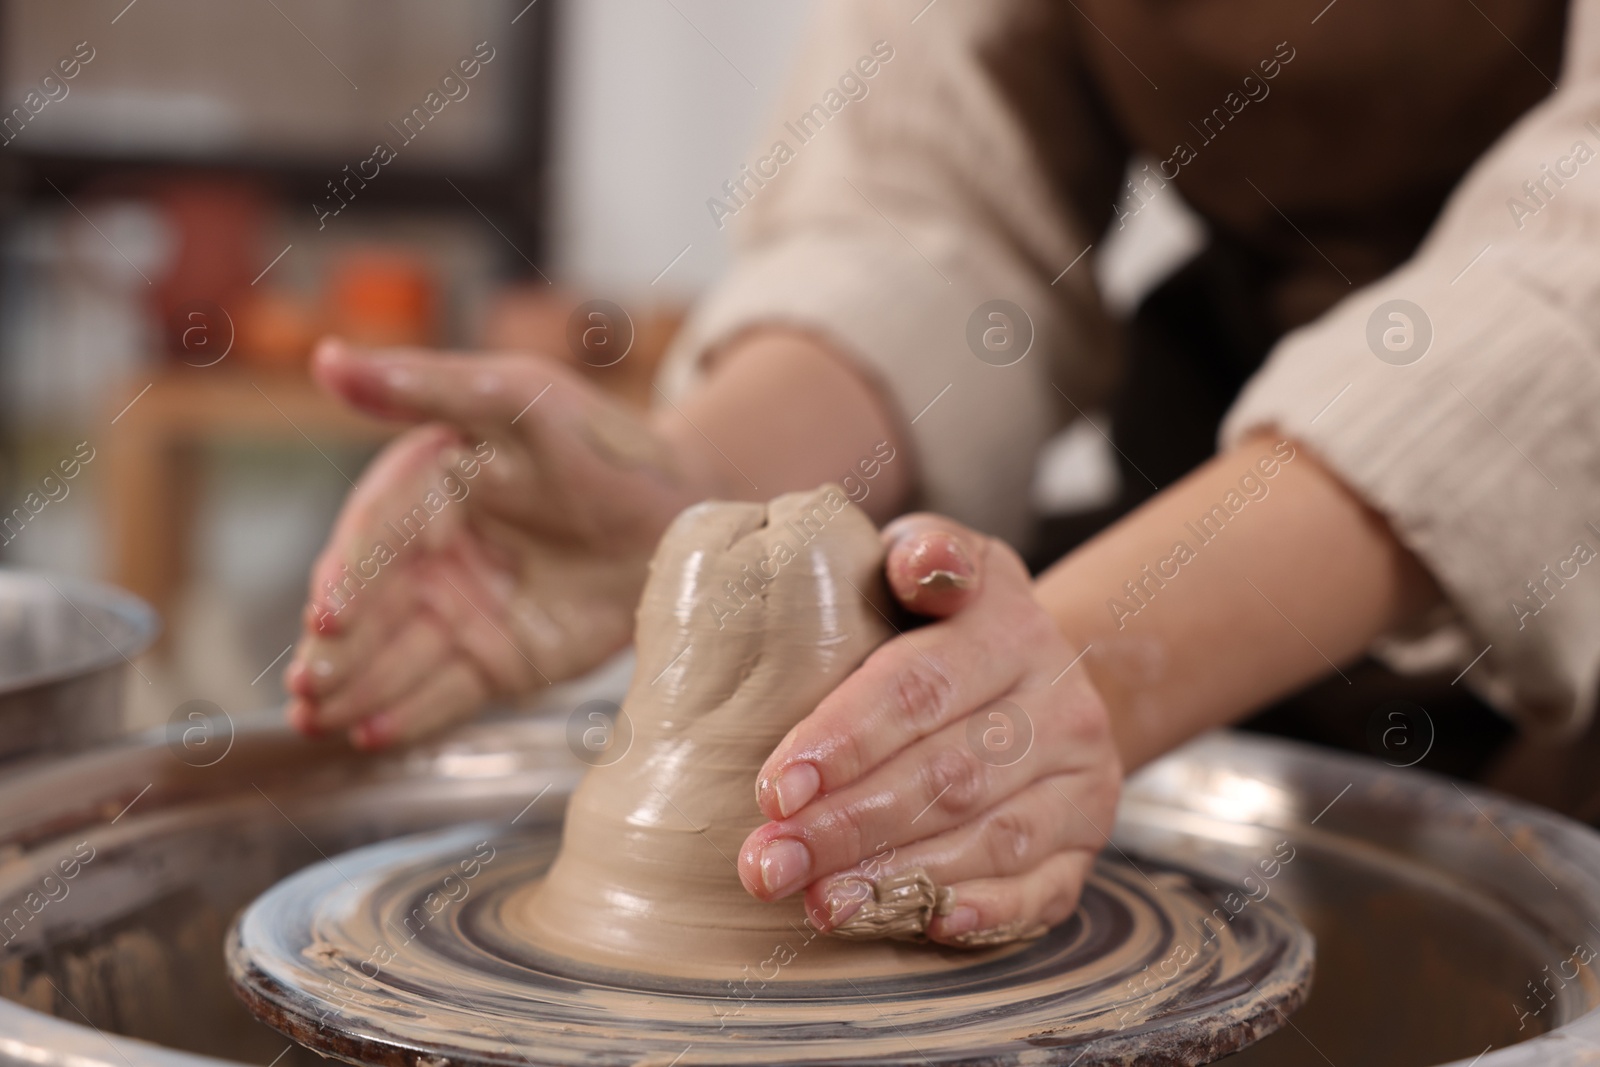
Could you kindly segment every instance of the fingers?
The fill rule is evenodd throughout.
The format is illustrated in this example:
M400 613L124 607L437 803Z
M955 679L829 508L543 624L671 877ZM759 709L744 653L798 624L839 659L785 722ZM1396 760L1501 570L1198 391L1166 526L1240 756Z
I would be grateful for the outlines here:
M1033 599L1027 571L1012 551L997 542L990 542L979 568L986 572L972 589L939 591L939 598L948 605L952 594L972 594L968 605L952 617L894 638L876 651L781 742L758 775L757 802L768 819L781 819L794 814L814 797L853 783L910 744L948 725L952 720L1004 694L1024 680L1031 656L1019 650L1054 647L1065 653L1065 641ZM940 564L949 560L924 554Z
M1034 869L1055 853L1071 849L1093 850L1105 843L1099 827L1111 825L1117 792L1114 782L1096 780L1093 776L1067 774L1041 779L965 824L907 845L894 847L882 841L870 858L841 873L816 880L806 891L807 914L828 916L828 930L849 919L870 896L870 886L875 881L920 869L938 886L1018 875Z
M297 726L311 733L345 728L381 711L421 684L430 672L457 657L475 669L489 692L521 692L546 679L510 635L494 579L468 560L472 551L458 547L419 560L402 580L380 592L387 603L346 634L331 638L312 636L304 640L296 656L309 666L293 676L293 692L303 698L291 717Z
M468 357L413 350L362 351L329 338L316 352L314 374L330 391L375 414L431 422L408 431L387 448L352 493L313 571L302 639L285 672L292 693L291 722L307 732L346 728L360 745L374 746L404 739L429 724L455 719L491 693L517 693L588 668L626 640L654 536L688 499L669 450L646 425L597 395L573 372L526 354ZM423 612L433 623L413 627Z
M899 847L971 822L1042 777L1068 771L1117 778L1104 709L1092 694L1070 691L1060 693L1012 693L999 708L1014 721L1009 727L1028 734L1024 750L996 758L982 744L981 731L988 728L988 718L962 719L905 749L859 782L821 796L788 819L766 824L751 833L741 850L739 869L748 889L761 900L778 899L820 877L855 866L885 846Z
M380 582L363 591L360 615L354 612L354 599L345 601L347 611L338 616L341 625L336 629L327 624L318 625L317 607L308 607L304 619L305 629L285 670L286 685L291 693L313 699L328 696L346 683L382 645L393 639L395 632L416 608L415 587L403 582Z
M330 337L320 341L313 355L313 375L322 386L354 406L378 417L411 421L441 421L480 433L508 433L516 419L534 403L548 404L564 398L545 396L546 389L558 393L570 388L571 376L551 361L525 354L469 356L417 349L363 349Z
M988 539L952 521L936 515L916 514L900 518L884 529L883 536L886 546L886 574L891 590L904 607L919 614L940 618L948 617L967 605L977 594L982 578L979 562L987 553Z
M462 438L448 427L428 426L408 430L383 450L346 501L327 544L313 566L303 624L306 631L284 672L289 691L306 700L291 717L298 727L310 730L327 725L318 714L317 701L335 694L366 667L367 661L392 640L418 607L421 591L409 574L441 543L453 537L466 520L464 510L455 507L435 513L425 506L448 472L445 460L457 454Z
M974 948L1038 936L1073 913L1094 860L1094 849L1059 852L1025 874L1006 878L974 880L950 886L955 901L946 914L934 916L926 932L930 940L960 947Z
M312 722L319 731L344 729L396 702L419 685L453 655L452 641L442 624L431 612L421 612L405 622L397 636L361 662L358 673L326 698L312 702Z
M459 445L461 437L445 426L426 426L407 431L386 447L365 473L346 500L325 547L313 565L310 581L309 611L314 631L332 635L343 631L368 610L373 598L363 594L386 563L387 553L373 553L378 542L388 545L413 537L438 538L445 529L411 514L442 477L441 455Z
M758 803L770 820L745 840L737 863L743 884L758 899L774 900L807 886L807 912L841 923L859 908L867 882L919 870L952 893L930 924L929 937L953 945L983 945L1037 935L1072 912L1091 862L1114 815L1120 771L1104 705L1082 674L1059 686L1075 657L1058 627L1033 597L1031 578L1015 553L1002 544L937 516L910 516L885 530L887 581L904 607L937 621L886 643L787 736L766 763L758 782Z
M364 749L376 749L422 736L454 721L468 717L489 695L488 687L476 670L464 660L457 658L430 674L414 691L391 706L363 720L349 730L351 744Z
M496 580L483 560L469 547L462 547L444 557L426 561L416 579L420 599L442 620L460 652L481 671L496 692L523 692L538 683L549 684L549 677L516 639L520 634L516 622L508 616L505 583ZM532 648L539 649L538 641L523 641Z

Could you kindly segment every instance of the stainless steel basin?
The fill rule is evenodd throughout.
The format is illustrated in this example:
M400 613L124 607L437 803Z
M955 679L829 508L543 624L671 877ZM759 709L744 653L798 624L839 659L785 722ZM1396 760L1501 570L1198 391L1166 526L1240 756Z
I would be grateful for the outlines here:
M27 755L83 749L108 740L122 732L123 690L130 661L150 645L160 628L153 610L138 598L109 586L64 577L0 568L0 761Z
M535 719L479 724L427 745L378 758L357 756L336 743L309 745L272 723L241 723L225 758L198 768L160 734L0 776L0 1019L0 1065L60 1067L169 1067L251 1063L295 1067L319 1061L246 1016L223 979L222 941L233 914L262 890L302 866L370 841L469 820L503 821L508 833L556 820L583 767L566 749L564 720ZM1175 863L1238 882L1243 896L1274 895L1297 911L1318 936L1318 973L1311 1001L1289 1027L1230 1061L1243 1065L1329 1063L1342 1067L1468 1063L1492 1045L1477 1067L1600 1063L1600 982L1575 946L1600 943L1600 835L1552 815L1425 775L1276 741L1223 734L1201 740L1142 773L1131 783L1116 833L1117 846L1136 860Z

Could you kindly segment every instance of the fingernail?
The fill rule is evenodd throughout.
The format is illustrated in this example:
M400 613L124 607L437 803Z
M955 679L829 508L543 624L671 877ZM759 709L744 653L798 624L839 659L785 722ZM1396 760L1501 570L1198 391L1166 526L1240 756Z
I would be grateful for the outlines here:
M333 662L325 658L315 658L309 662L307 668L312 675L319 680L325 680L332 677L335 671Z
M320 339L317 343L313 352L313 360L320 362L337 357L344 350L344 343L339 339L331 336Z
M308 669L304 663L298 660L292 660L285 669L283 675L285 687L290 693L300 696L313 696L311 681Z
M800 841L787 838L780 838L768 844L762 851L759 866L762 884L768 895L774 898L783 897L803 886L810 876L811 860L808 848Z
M968 933L976 929L979 919L978 911L970 905L958 905L948 914L938 919L940 936L951 937Z
M914 580L919 591L939 592L973 587L976 575L976 567L959 541L952 537L940 534L927 537L912 551L908 569L914 574L930 563L935 565Z
M839 881L830 886L823 899L827 910L827 922L830 928L836 927L847 920L858 911L862 904L873 896L873 887L864 880L851 878Z
M382 748L391 742L393 733L393 723L387 712L379 712L359 722L349 730L349 738L352 744L359 749L368 750Z
M914 555L914 561L919 562L930 557L938 559L939 565L917 580L921 587L969 588L975 578L976 568L960 541L948 536L941 535L926 539Z
M317 722L315 709L308 703L304 701L296 701L289 706L288 713L288 718L291 728L309 738L316 738L321 736L321 730Z
M820 788L820 775L814 764L803 762L789 766L779 775L773 787L780 813L783 818L791 816L816 796Z

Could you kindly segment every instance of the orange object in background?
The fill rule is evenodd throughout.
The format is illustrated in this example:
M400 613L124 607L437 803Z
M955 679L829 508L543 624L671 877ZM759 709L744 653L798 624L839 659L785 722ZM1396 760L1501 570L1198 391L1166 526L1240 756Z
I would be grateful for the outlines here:
M328 289L328 329L354 343L370 345L435 345L439 336L438 309L438 286L431 268L419 258L402 252L372 249L343 254L332 267Z
M305 298L285 291L261 288L252 292L237 315L238 350L241 359L251 364L268 368L287 369L304 365L317 338L322 331L320 319L314 306Z

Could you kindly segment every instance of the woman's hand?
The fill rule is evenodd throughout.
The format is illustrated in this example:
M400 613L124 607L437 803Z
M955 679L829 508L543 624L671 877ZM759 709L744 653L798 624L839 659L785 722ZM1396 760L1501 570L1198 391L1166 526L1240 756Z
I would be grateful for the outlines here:
M741 877L751 894L768 901L805 889L807 912L829 930L846 923L870 896L870 883L921 868L936 885L954 891L926 926L930 940L953 945L980 945L1038 933L1068 917L1113 820L1122 777L1106 711L1073 650L1032 593L1032 582L1020 558L1007 546L938 516L914 515L885 529L889 586L905 608L936 620L884 644L784 739L760 771L757 802L770 820L747 838L738 861Z
M707 467L557 362L529 355L467 356L408 350L362 351L330 340L317 350L313 369L319 383L354 406L382 417L424 422L392 442L360 478L313 570L302 638L287 671L291 721L304 732L346 731L356 746L374 748L424 733L471 714L490 696L515 696L589 670L627 644L649 560L662 530L681 509L717 491Z

